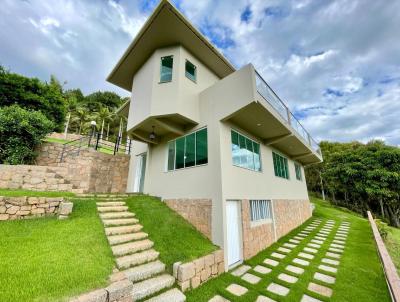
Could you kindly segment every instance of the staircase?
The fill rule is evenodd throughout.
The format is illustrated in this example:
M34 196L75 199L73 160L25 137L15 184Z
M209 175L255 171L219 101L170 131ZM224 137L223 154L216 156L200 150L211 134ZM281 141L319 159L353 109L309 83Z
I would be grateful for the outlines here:
M106 235L116 260L118 272L114 273L110 278L112 282L127 279L133 283L132 297L134 301L149 299L145 301L158 302L166 301L171 302L182 302L186 300L185 295L179 290L173 287L175 283L174 277L165 272L165 264L158 259L160 253L153 249L154 243L148 238L148 234L142 231L143 226L139 224L139 222L134 213L129 212L124 200L127 195L97 195L96 199L101 201L97 202L97 207L99 214L104 226ZM87 193L81 197L92 197Z

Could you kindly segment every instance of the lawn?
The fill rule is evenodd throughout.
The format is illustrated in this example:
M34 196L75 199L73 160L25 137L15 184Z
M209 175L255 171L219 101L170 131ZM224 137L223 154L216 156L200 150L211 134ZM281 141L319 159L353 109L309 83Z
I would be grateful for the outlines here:
M252 271L248 272L263 278L258 284L252 285L238 277L226 273L208 282L204 285L187 293L187 301L207 301L215 295L218 294L227 298L231 301L255 301L258 295L265 295L277 301L300 301L304 293L324 301L370 301L382 302L391 301L387 288L383 271L380 264L369 224L367 220L351 213L331 206L327 203L312 197L312 201L317 205L313 215L313 218L280 240L245 263L253 267L260 264L283 244L302 230L313 220L317 218L322 219L322 224L288 254L276 267L272 267L272 272L264 276ZM333 288L333 296L329 299L306 290L309 282L324 284L313 279L313 275L317 271L321 272L318 267L341 221L349 221L351 225L344 252L340 260L337 274L323 272L324 274L336 277L336 282L328 287ZM283 272L290 275L297 276L284 269L291 262L328 219L336 220L335 226L308 267L304 267L305 271L293 285L280 280L276 277ZM278 283L291 289L286 297L278 296L266 291L266 287L272 282ZM249 289L247 293L239 298L229 293L225 288L234 282Z
M71 140L62 139L47 137L44 139L43 140L44 142L57 143L63 144L68 142Z
M0 188L0 196L13 196L17 197L22 196L43 197L73 197L76 195L73 193L67 192L47 191L35 191L20 189L4 189Z
M107 284L107 279L112 270L114 259L105 236L101 222L98 217L94 200L74 200L74 209L68 220L58 220L54 218L45 218L0 222L0 301L59 301L66 297L73 296L94 288L101 287ZM41 196L49 196L46 192L42 192ZM38 192L34 192L34 196L38 196Z
M154 249L160 252L160 258L167 266L167 270L171 273L173 263L180 261L187 262L202 256L208 254L217 249L210 241L179 215L170 209L167 205L163 203L156 197L144 196L136 196L128 198L126 202L129 207L130 211L134 212L142 225L144 232L148 233L150 238L154 243Z
M396 267L399 274L400 274L400 229L395 228L393 227L389 227L389 233L386 240L385 239L385 244L392 259Z

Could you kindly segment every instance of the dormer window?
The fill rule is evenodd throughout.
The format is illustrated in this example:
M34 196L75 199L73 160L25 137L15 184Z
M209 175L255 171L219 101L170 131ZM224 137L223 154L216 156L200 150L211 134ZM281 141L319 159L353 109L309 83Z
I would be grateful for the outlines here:
M173 61L173 56L166 56L161 58L160 80L161 83L166 82L171 82L172 80Z
M185 76L194 82L196 82L196 66L192 64L192 63L187 60L186 59L185 70Z

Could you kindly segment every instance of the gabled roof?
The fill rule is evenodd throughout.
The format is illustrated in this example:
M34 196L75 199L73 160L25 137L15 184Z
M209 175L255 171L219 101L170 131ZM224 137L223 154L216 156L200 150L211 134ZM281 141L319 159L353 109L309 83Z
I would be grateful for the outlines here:
M107 81L127 90L132 91L132 80L134 75L147 60L155 50L160 48L177 45L182 45L218 76L223 78L236 70L231 64L184 16L167 0L161 0L154 11L123 55L107 78Z

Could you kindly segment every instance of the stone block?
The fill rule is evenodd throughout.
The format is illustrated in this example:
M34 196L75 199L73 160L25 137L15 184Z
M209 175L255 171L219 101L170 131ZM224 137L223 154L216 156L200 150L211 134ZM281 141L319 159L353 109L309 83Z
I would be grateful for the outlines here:
M193 262L195 266L196 273L197 273L201 272L204 268L204 257L200 257L202 258L199 258L193 261Z
M219 265L215 264L211 266L211 271L212 275L217 275L218 273L218 266Z
M20 210L16 212L16 215L23 216L29 215L30 213L29 209L28 211L24 210L26 211Z
M191 286L194 290L196 288L200 285L201 281L200 276L196 276L192 278L191 281Z
M0 221L8 220L9 218L9 214L0 214Z
M33 209L32 208L31 213L35 215L37 214L41 214L45 213L45 209L43 208L35 208L37 209Z
M215 259L214 254L209 254L211 255L208 255L204 257L205 261L205 265L207 268L207 266L211 267L215 262Z
M115 282L110 285L106 288L107 293L108 291L109 298L109 302L117 301L122 298L130 295L133 288L133 284L131 281L127 280L123 280L121 281Z
M25 205L27 203L26 199L28 198L26 197L10 197L8 201L9 203L13 205L20 206Z
M183 292L188 291L186 290L190 289L190 280L189 280L182 282L178 281L177 283L181 290Z
M204 267L206 268L202 270L201 273L200 278L201 276L201 282L204 282L208 280L211 274L211 269L208 267Z
M67 202L63 201L65 202L61 202L58 210L58 214L61 215L69 215L72 211L73 207L73 203L71 202Z
M87 293L75 298L71 299L70 302L108 302L108 294L106 290L104 289L98 289L100 290L95 290L91 292Z
M219 275L225 272L225 269L224 262L220 262L219 264L218 262L218 275Z
M12 206L10 207L6 210L7 215L8 214L12 214L10 215L16 214L16 212L20 210L20 207L18 206Z
M214 252L215 262L216 263L218 264L219 263L224 261L224 254L223 250L218 250Z
M188 262L190 263L186 263L179 266L178 271L178 280L181 282L189 280L193 277L195 276L195 266L193 262Z
M23 211L30 211L31 209L31 205L24 205L26 206L21 206L20 210Z
M173 265L173 275L175 279L178 279L178 270L179 266L183 263L181 262L175 262Z
M6 213L7 208L6 207L2 205L1 207L0 205L0 214L2 214Z
M43 204L41 204L37 205L37 208L42 208L46 209L49 208L49 204L47 203Z

